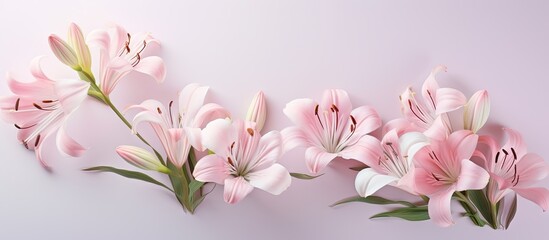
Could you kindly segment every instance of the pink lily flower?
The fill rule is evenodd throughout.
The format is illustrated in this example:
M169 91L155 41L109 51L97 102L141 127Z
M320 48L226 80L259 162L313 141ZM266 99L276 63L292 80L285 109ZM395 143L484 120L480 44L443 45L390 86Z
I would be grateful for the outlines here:
M204 182L213 182L224 185L224 200L228 203L234 204L246 197L255 187L276 195L280 194L288 188L291 183L290 173L282 165L275 163L283 152L282 139L279 132L271 131L263 136L257 131L253 122L238 120L232 123L227 119L218 119L209 123L203 130L203 143L205 147L216 153L204 157L198 161L193 174L196 180Z
M98 46L100 50L100 64L99 68L100 74L100 80L99 84L102 91L107 95L111 93L119 81L132 71L143 73L148 75L158 82L162 82L165 77L165 66L163 60L157 56L153 56L143 57L145 51L148 46L153 43L159 42L147 33L142 33L131 35L124 29L117 25L106 30L97 30L89 34L88 39L89 45Z
M417 150L427 145L429 141L426 136L418 132L412 132L404 134L400 138L397 129L394 129L385 134L381 142L379 142L380 149L378 157L365 159L369 168L362 169L357 175L355 181L355 187L360 196L366 197L371 195L386 185L392 185L417 196L414 185L414 169L413 156Z
M136 108L142 110L135 115L133 122L133 131L135 132L138 125L143 122L148 122L151 126L160 140L169 159L175 166L182 167L187 159L191 146L201 151L203 150L201 142L201 128L213 119L230 117L230 113L217 104L212 103L204 104L204 99L209 88L196 84L189 84L179 93L179 114L176 115L172 113L173 100L169 105L168 111L161 102L154 100L147 100L138 105L131 106L130 108Z
M348 94L344 90L334 89L325 91L320 104L311 99L296 99L287 104L284 110L285 114L296 126L286 128L281 133L284 139L285 151L299 146L306 147L305 159L309 170L313 173L318 173L336 157L341 157L345 159L354 159L366 163L364 159L376 159L379 151L379 141L368 134L381 126L381 120L377 112L372 107L362 106L353 110Z
M481 189L485 187L489 180L489 174L481 167L469 160L474 152L477 145L478 136L470 131L464 130L453 132L446 140L433 142L429 145L424 147L414 155L414 160L417 166L415 174L415 178L416 190L421 194L429 196L428 210L430 218L437 224L444 227L449 226L453 224L450 207L452 195L457 191L461 191L477 189Z
M546 178L549 174L549 166L539 155L532 153L528 153L521 135L517 131L510 129L503 129L508 137L507 141L504 146L500 148L494 139L489 136L480 136L480 142L488 145L490 149L490 153L486 155L481 153L476 155L481 157L484 161L485 167L490 174L491 180L488 186L487 193L488 197L493 204L497 203L506 195L514 191L519 195L533 202L538 205L546 212L549 208L549 190L541 187L532 187L532 185Z
M442 140L448 136L453 130L449 119L447 113L455 110L465 105L467 100L463 93L455 89L449 88L440 88L435 78L436 74L442 71L448 71L445 66L440 65L433 69L428 77L424 82L422 88L422 100L416 98L416 93L409 87L400 97L402 105L402 111L406 119L416 125L419 130L429 137L438 140Z
M37 159L46 167L48 166L42 157L41 149L42 143L53 133L57 131L56 138L56 145L60 151L74 157L80 156L86 149L66 134L65 125L69 117L80 105L87 95L89 84L83 81L70 79L71 80L53 80L46 76L42 70L40 64L40 57L33 59L31 66L31 72L35 79L33 82L21 82L8 75L7 77L9 89L16 95L0 98L0 116L6 121L12 123L19 131L17 137L27 149L35 150Z

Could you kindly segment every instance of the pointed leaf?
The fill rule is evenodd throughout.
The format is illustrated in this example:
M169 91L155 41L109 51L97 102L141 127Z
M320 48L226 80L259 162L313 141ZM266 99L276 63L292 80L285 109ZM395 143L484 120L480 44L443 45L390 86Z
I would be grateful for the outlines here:
M482 215L487 222L493 227L493 226L497 226L496 221L497 223L497 219L494 219L492 215L492 205L482 190L470 190L466 192L468 197Z
M309 180L314 179L323 175L324 174L322 174L315 176L305 174L301 173L290 173L291 176L298 179L305 180Z
M412 203L404 201L395 201L387 199L377 196L372 196L364 197L358 196L354 196L352 197L346 198L339 201L331 205L331 207L333 207L342 204L353 202L360 202L373 204L384 205L394 204L398 204L412 208L417 206Z
M400 208L390 211L377 214L369 218L371 218L371 219L375 218L390 217L395 217L403 219L410 221L422 221L430 219L428 213L427 206L420 206L418 207L410 207Z
M109 172L114 173L127 178L139 180L147 182L152 183L165 188L172 192L174 191L162 183L147 175L143 173L134 171L125 170L107 166L96 166L98 167L86 168L88 169L83 169L83 171L90 171Z

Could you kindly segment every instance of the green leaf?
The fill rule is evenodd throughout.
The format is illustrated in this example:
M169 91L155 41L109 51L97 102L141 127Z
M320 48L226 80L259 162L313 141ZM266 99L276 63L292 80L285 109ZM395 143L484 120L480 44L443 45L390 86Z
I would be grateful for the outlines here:
M206 183L195 180L192 180L190 184L189 182L189 201L192 202L195 194L195 193Z
M331 205L331 207L333 207L342 204L353 202L360 202L374 204L382 205L397 204L412 208L417 206L409 202L403 201L395 201L387 199L377 196L369 196L365 198L365 197L358 196L354 196L352 197L346 198L339 201Z
M468 197L482 215L488 224L493 228L497 228L497 219L494 219L493 215L492 214L493 207L483 191L481 190L470 190L466 192Z
M410 207L400 208L390 211L377 214L369 218L373 219L376 218L391 217L395 217L403 219L410 221L421 221L428 220L429 218L427 207L428 206L421 206L417 207Z
M324 174L316 175L318 176L313 176L301 173L290 173L291 176L298 179L305 180L309 180L314 179L323 175Z
M517 195L515 194L512 201L508 211L507 216L504 223L502 223L504 227L504 229L508 229L508 228L510 225L515 216L517 209Z
M134 171L125 170L107 166L96 166L98 167L86 168L88 169L83 169L83 171L90 171L109 172L114 173L127 178L139 180L147 182L152 183L165 188L172 192L174 191L162 183L147 175L143 173Z

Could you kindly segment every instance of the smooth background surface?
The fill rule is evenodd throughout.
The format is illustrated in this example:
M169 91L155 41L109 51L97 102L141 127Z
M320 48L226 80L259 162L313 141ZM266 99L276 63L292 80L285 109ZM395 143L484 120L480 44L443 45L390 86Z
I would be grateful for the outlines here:
M549 4L539 1L189 1L61 1L0 1L0 73L10 72L22 78L29 77L28 64L35 55L52 55L46 42L50 33L65 36L70 21L78 23L86 33L110 23L119 23L131 32L150 31L164 44L159 53L166 61L168 72L166 82L160 86L139 75L132 75L115 90L113 101L121 108L154 97L166 102L176 98L177 91L188 83L195 82L211 86L210 99L227 107L235 117L244 117L248 103L257 90L263 89L268 98L269 115L266 130L281 129L291 124L282 113L283 106L292 99L306 97L318 99L325 88L342 88L348 91L355 106L369 104L377 108L385 120L399 116L398 95L409 85L419 86L433 67L440 63L448 65L449 72L438 77L442 86L458 87L469 96L478 89L488 89L492 100L491 123L514 128L522 132L530 150L547 158L549 151L547 144L549 112L547 108L547 74L549 67ZM474 227L467 219L455 217L456 226L441 229L430 222L413 223L397 220L368 220L369 216L389 208L362 204L351 204L335 208L328 207L331 203L354 194L354 174L343 161L338 161L326 170L325 176L312 181L294 180L292 186L279 197L257 190L238 205L232 206L222 201L222 187L217 187L193 216L184 214L175 199L167 192L155 186L126 179L110 174L83 173L79 169L97 165L110 165L132 169L115 154L114 147L124 144L141 145L109 109L89 99L72 119L69 130L72 135L90 149L81 159L71 159L53 151L45 151L45 157L55 169L52 173L45 171L35 159L34 154L24 149L15 139L16 129L8 124L0 124L0 239L191 239L272 239L401 239L409 237L427 239L517 239L521 237L540 239L549 234L549 215L530 202L520 198L517 217L508 232ZM303 150L293 150L280 161L291 170L304 172ZM389 196L408 197L392 189L386 189L381 193ZM9 94L5 84L0 84L0 94ZM548 188L549 181L545 180L539 184ZM51 138L46 147L54 148Z

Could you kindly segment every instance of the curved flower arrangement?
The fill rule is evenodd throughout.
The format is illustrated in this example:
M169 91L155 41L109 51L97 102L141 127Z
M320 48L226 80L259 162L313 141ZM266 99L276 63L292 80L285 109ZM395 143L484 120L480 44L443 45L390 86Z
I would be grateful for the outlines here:
M67 41L53 34L49 38L49 45L59 61L75 71L79 78L59 79L45 75L38 56L31 64L32 82L22 82L7 75L8 86L14 95L0 98L0 116L18 129L17 139L28 149L35 151L36 157L45 168L50 167L41 154L42 144L55 132L58 150L76 158L87 150L67 134L64 125L88 95L109 107L142 142L144 146L123 145L115 148L120 157L135 167L164 174L170 179L170 187L144 173L105 166L92 167L84 170L108 172L158 185L172 192L186 212L193 213L207 194L205 186L219 184L224 186L224 201L233 204L239 202L257 188L275 195L281 194L290 186L292 177L300 179L314 179L333 160L339 158L360 162L355 182L358 196L343 199L333 205L354 202L364 202L374 204L395 204L401 207L372 217L396 217L412 221L431 220L439 226L453 225L451 206L452 200L457 200L462 206L466 216L477 226L489 226L495 229L509 227L517 208L517 195L532 201L544 210L549 209L549 190L534 185L549 175L549 166L540 156L528 152L520 134L512 129L501 129L508 138L498 139L482 129L489 117L490 105L487 91L478 91L469 98L457 89L439 87L435 75L447 69L443 66L436 67L424 82L419 96L410 87L400 96L403 118L391 120L384 125L375 109L369 106L353 107L348 94L342 89L327 89L319 102L311 99L296 99L287 104L283 112L295 125L279 131L261 132L266 118L265 95L260 91L253 99L245 119L233 118L228 110L217 104L204 102L208 87L190 83L180 91L177 102L170 102L167 106L153 99L128 107L136 112L131 119L114 105L110 97L119 82L133 71L148 75L157 82L163 82L166 76L164 62L159 56L147 56L147 47L159 42L147 33L130 34L118 26L93 31L86 38L76 24L70 24ZM277 161L288 151L300 147L305 148L304 157L306 165L313 176L301 173L291 173ZM391 200L373 195L384 186L392 186L418 197L416 202ZM147 123L155 133L162 147L160 152L138 133L143 123ZM99 72L93 72L90 48L99 52ZM370 134L381 126L381 140Z

